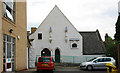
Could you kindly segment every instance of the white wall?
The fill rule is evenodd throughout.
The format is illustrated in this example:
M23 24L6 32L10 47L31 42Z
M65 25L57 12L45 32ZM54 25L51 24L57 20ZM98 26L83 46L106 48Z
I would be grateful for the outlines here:
M74 63L80 63L84 61L86 61L90 59L98 56L103 56L101 55L83 55L82 51L83 47L83 42L81 34L78 33L78 32L71 23L61 12L56 6L50 13L47 17L41 24L35 32L28 38L33 39L35 39L31 42L32 44L32 49L30 51L30 56L31 62L30 60L31 67L35 67L35 59L36 55L41 55L41 51L45 48L47 48L51 51L51 55L55 55L55 50L58 48L60 51L61 59L60 57L61 62ZM76 48L71 48L71 41L68 40L72 38L76 38L80 40L79 41L75 41L78 45L78 47ZM50 32L50 28L52 28L52 33L51 31L52 39L52 43L49 42L50 35L49 30ZM42 33L43 37L42 35L42 40L38 40L38 33ZM66 33L65 30L66 26L68 30L67 35L67 42L65 41L65 37Z
M55 55L55 50L58 48L60 51L60 56L61 54L60 61L66 63L64 62L71 63L79 63L90 60L91 59L95 57L103 56L101 55L83 55L83 40L82 36L78 32L71 23L57 7L55 7L50 13L47 17L40 25L36 31L28 38L33 39L35 39L30 43L32 43L32 47L30 49L30 60L29 64L30 62L30 67L35 67L35 61L36 55L41 55L41 51L45 48L47 48L51 51L51 55ZM78 48L71 48L71 41L68 40L72 38L76 38L80 40L78 41L74 41L78 44ZM42 35L42 40L38 40L38 33L42 33L43 37ZM52 43L49 42L50 35L51 33L52 37ZM65 29L67 26L68 31L66 34ZM65 35L67 35L67 43L65 40ZM52 28L52 32L50 33L50 28Z
M56 6L50 13L47 17L34 33L31 36L30 34L30 39L34 39L34 42L33 40L32 45L35 50L34 49L35 55L41 55L41 51L45 48L47 48L51 51L51 55L55 55L55 50L58 48L60 51L60 55L71 56L81 56L82 54L82 37L70 22L66 18ZM71 44L69 40L71 38L76 38L80 40L76 43L78 43L78 48L71 48L70 44L71 46ZM49 42L50 33L49 32L51 26L52 30L52 33L51 31L52 37L52 43ZM68 28L67 37L67 42L65 42L65 30L66 26ZM38 40L38 33L42 33L43 36L42 40Z
M33 37L35 41L34 43L37 43L33 45L36 50L37 48L36 53L39 54L40 54L40 52L43 48L47 48L55 50L58 46L59 49L61 49L61 55L72 55L77 56L82 55L82 37L78 32L72 25L64 16L65 15L61 14L59 10L57 9L59 8L54 8L53 10L43 22L37 30L33 35L35 37ZM69 38L78 38L80 41L77 43L79 44L77 49L71 49L70 47L70 43ZM52 30L52 40L53 40L51 44L49 42L49 30L51 26ZM69 28L68 29L68 41L66 44L65 39L65 27ZM42 40L38 40L38 33L42 33L43 34L43 38Z
M36 56L34 52L36 50L31 46L29 49L29 67L31 68L35 67L35 58Z
M0 73L2 72L2 60L3 62L2 57L2 50L3 52L2 47L2 9L1 0L0 1Z

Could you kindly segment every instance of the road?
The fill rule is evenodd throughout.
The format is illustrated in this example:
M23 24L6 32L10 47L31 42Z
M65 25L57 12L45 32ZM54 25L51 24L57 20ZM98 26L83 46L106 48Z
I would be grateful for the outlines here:
M105 71L55 71L52 73L108 73ZM24 72L15 72L18 73L38 73L35 71L26 71ZM48 71L44 71L46 72L38 72L41 73L51 73Z
M56 67L54 71L54 73L107 73L107 71L105 70L94 70L92 71L80 70L79 67ZM29 70L18 72L16 73L37 73L36 70L37 69L29 69ZM41 73L50 73L50 71L41 71L43 72L38 72Z

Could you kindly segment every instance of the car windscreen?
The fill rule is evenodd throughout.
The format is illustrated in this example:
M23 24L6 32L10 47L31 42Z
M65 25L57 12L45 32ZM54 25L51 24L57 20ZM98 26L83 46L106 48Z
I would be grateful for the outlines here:
M95 57L95 58L88 60L88 62L92 61L98 57Z
M43 58L39 58L39 62L51 62L50 58L49 57L45 57Z

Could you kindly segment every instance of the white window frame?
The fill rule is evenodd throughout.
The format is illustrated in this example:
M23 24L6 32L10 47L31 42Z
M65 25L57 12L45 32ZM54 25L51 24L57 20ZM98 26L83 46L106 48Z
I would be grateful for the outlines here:
M6 67L5 67L6 69L5 69L5 71L12 71L13 69L14 68L15 71L15 38L10 36L11 37L10 41L11 40L11 42L7 41L7 38L9 35L3 34L3 38L4 38L5 35L5 40L3 39L3 43L5 42L5 58L4 57L3 58L6 62L2 64L5 64ZM11 44L11 57L10 58L7 58L7 50L8 48L7 47L8 45L7 44ZM7 67L7 63L11 63L11 68L8 69L8 68L6 68ZM14 53L13 53L13 45L14 45ZM12 67L13 66L12 64L14 63L14 67ZM14 39L14 43L13 43L13 39ZM12 57L14 55L14 57ZM4 43L3 46L4 46ZM3 50L4 50L4 47ZM4 53L4 52L3 52ZM3 55L4 56L4 55Z

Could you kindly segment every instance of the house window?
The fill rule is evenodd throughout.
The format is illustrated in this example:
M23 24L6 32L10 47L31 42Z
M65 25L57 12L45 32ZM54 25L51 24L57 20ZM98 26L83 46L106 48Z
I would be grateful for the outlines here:
M73 43L72 46L72 48L77 48L77 44L75 43Z
M14 5L15 7L14 0L10 0L9 2L7 1L5 2L4 0L3 5L3 16L7 18L13 22L15 22L15 9Z
M42 38L42 33L38 33L38 39L41 40Z

